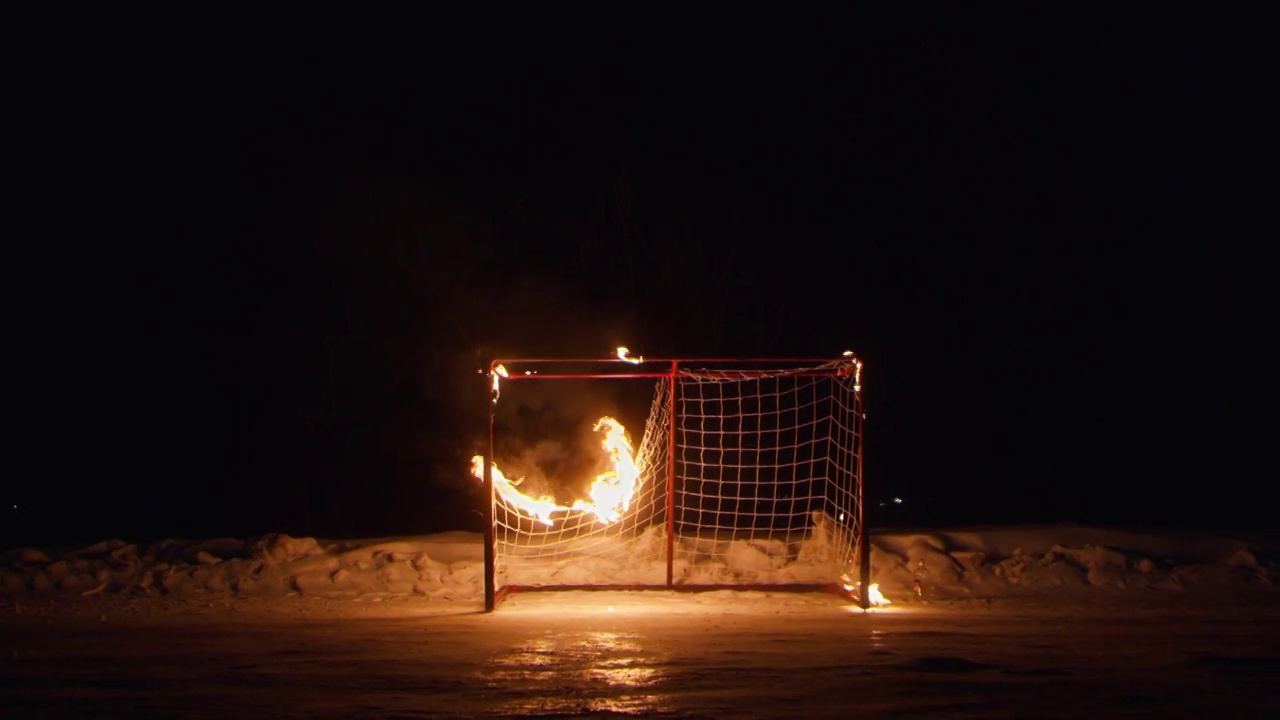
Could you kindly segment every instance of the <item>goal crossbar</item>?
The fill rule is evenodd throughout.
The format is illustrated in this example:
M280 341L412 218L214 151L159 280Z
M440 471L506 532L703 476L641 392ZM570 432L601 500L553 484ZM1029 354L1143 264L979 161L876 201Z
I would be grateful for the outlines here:
M729 589L748 590L831 591L869 607L870 567L868 536L863 499L864 412L861 395L862 362L848 352L838 358L502 358L491 361L487 374L489 443L479 470L487 502L484 551L485 611L492 611L510 593L534 591L662 589L693 592ZM545 530L532 523L501 521L499 515L512 513L495 479L509 492L511 483L495 471L495 412L503 385L512 381L639 380L656 380L658 387L636 465L643 468L651 497L644 541L661 563L664 577L649 575L639 581L574 582L573 577L533 582L514 577L500 578L499 549L510 566L550 557L583 541L578 537ZM820 547L821 552L833 551L842 572L831 578L782 573L777 578L756 582L760 562L792 566L816 541L820 532L837 547ZM778 526L772 514L752 512L748 506L787 504L786 486L795 486L798 497L790 505L790 518L798 515L800 489L823 482L827 487L804 501L825 503L830 513L812 510L815 524L796 539L796 527ZM689 572L690 557L700 557L730 580ZM749 569L735 574L721 566L736 552ZM822 389L835 399L820 396L816 386L797 390L780 382L823 383ZM794 468L824 463L827 469L801 477ZM745 384L762 394L755 395L724 390ZM773 465L749 462L751 454L773 457ZM761 491L760 487L784 487L781 497ZM833 458L817 457L817 444ZM790 432L791 445L777 440ZM772 393L760 390L768 382Z

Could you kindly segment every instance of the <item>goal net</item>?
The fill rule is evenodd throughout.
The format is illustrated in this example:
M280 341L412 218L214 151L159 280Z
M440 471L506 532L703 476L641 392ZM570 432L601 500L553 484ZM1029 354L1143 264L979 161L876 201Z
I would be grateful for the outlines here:
M486 557L487 607L492 609L507 592L535 589L664 588L683 590L722 589L827 589L847 593L854 590L862 519L861 464L862 442L861 363L851 356L829 361L629 361L641 364L587 365L588 372L563 372L577 361L503 360L492 365L491 452L474 460L473 473L491 484L490 529ZM586 478L552 478L572 463L541 469L520 458L499 408L523 408L518 397L529 385L560 382L623 383L648 388L647 417L634 429L611 415L592 420L590 444L569 445L582 457L573 470ZM575 394L553 391L543 396L570 403ZM529 471L540 475L536 483L524 477Z

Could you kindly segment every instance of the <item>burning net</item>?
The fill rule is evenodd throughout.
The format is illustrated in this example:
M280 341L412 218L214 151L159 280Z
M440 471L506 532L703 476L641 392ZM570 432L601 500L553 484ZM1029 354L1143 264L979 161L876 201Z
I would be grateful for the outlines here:
M858 373L851 362L823 368L761 372L684 371L672 379L657 382L641 439L635 447L621 422L603 416L595 425L609 468L592 479L585 496L571 499L526 491L520 478L506 477L498 457L493 466L498 586L664 586L669 565L675 585L839 584L852 567L859 503L857 454L861 451L860 424L856 422ZM471 470L483 478L483 458L476 457ZM674 492L669 498L669 476L674 470Z
M557 513L579 512L591 514L602 523L616 522L630 506L640 480L640 472L624 427L619 421L607 416L596 422L595 431L605 430L603 445L612 460L613 469L598 475L592 484L589 493L590 500L577 500L570 506L558 505L554 497L546 495L535 498L525 495L518 487L522 481L509 479L494 463L492 474L495 490L508 510L535 519L548 526L555 526L553 518ZM483 479L484 456L475 456L472 460L472 474L479 479Z

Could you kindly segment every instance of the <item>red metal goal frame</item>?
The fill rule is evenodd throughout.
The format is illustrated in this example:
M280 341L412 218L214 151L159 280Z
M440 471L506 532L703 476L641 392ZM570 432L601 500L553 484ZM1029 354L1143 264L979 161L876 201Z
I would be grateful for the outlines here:
M666 358L656 359L620 357L604 358L494 358L484 374L487 387L488 440L483 463L483 496L486 500L484 548L485 581L485 612L492 612L509 593L539 591L662 589L693 592L720 590L827 591L852 600L856 596L845 586L838 583L803 585L675 585L673 575L675 532L675 493L677 376L681 368L696 365L700 372L723 370L727 375L740 378L763 377L775 374L777 367L797 368L790 376L847 376L851 367L859 375L854 387L855 438L857 443L856 460L857 529L856 552L859 568L859 588L870 588L869 534L865 514L863 456L865 452L864 411L861 389L862 362L849 352L835 358ZM666 585L604 585L535 587L517 586L496 587L496 562L497 524L493 478L495 411L500 383L531 379L548 380L633 379L666 379L670 380L666 504ZM870 592L859 592L856 599L864 610L870 607ZM642 365L666 367L665 371L641 371Z

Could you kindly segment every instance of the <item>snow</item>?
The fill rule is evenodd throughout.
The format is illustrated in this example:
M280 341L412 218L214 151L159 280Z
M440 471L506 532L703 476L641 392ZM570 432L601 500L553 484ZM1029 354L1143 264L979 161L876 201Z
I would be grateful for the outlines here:
M310 596L334 599L409 598L441 603L481 603L484 583L482 537L475 533L449 532L423 536L334 541L272 533L258 538L170 539L146 545L111 539L80 548L15 548L0 556L0 592L11 598L45 594L87 596L101 593L140 596ZM1105 593L1270 592L1277 576L1277 547L1273 539L1204 534L1105 529L1080 526L1036 526L878 533L872 541L872 579L893 603L915 599L914 584L919 580L925 600L988 599ZM778 540L679 539L674 571L677 584L831 582L834 555L817 534L799 544ZM665 564L653 560L662 541L661 528L652 528L636 541L614 548L595 540L579 559L559 553L554 563L533 556L503 559L500 582L525 586L607 584L664 584Z
M0 555L0 707L6 717L851 717L1273 716L1280 707L1280 606L1275 601L1276 545L1266 537L1048 526L883 532L874 539L873 576L894 604L866 612L831 594L775 592L562 591L512 594L493 615L482 613L482 542L478 534L458 532L412 537L330 540L273 535L247 539L167 540L146 545L114 539L79 548L17 548ZM800 557L792 543L756 542L727 547L714 563L692 552L681 555L685 576L717 572L778 580ZM590 567L558 566L566 582L602 576L627 560L604 555ZM809 546L805 560L828 557L821 544Z

